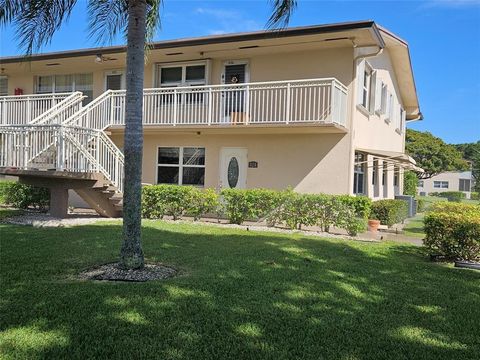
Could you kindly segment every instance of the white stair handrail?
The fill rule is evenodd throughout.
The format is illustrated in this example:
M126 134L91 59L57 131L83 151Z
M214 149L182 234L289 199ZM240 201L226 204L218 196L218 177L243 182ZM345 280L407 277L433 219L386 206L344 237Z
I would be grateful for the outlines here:
M75 110L78 111L81 107L81 103L85 97L81 92L78 91L73 93L55 105L45 112L41 114L28 123L30 125L36 125L44 124L53 123L52 120L59 116L63 112ZM80 108L75 109L76 105Z

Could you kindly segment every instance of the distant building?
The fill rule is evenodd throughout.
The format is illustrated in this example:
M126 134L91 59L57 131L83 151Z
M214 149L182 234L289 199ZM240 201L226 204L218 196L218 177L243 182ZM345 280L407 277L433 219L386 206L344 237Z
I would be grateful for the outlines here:
M429 179L420 180L416 191L421 195L427 195L433 192L460 191L464 192L469 200L474 186L474 180L472 175L472 171L454 171L450 172L444 172L434 176Z

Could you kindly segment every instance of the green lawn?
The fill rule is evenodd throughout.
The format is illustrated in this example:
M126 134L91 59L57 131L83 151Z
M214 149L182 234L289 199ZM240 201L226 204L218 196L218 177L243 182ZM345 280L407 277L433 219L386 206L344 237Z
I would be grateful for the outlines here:
M480 273L428 262L417 246L394 243L364 243L220 228L209 226L145 221L144 247L148 260L172 265L181 270L182 276L168 280L145 283L86 282L74 279L78 272L93 265L116 260L120 245L121 227L115 222L70 228L40 228L0 225L0 358L5 359L92 359L330 359L477 359L480 352Z

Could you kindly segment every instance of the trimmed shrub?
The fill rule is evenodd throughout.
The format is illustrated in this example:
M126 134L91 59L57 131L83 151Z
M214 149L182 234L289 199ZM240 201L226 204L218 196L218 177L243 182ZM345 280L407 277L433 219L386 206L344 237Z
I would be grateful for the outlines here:
M379 220L383 224L389 226L389 227L395 224L403 222L407 218L408 212L408 205L406 201L394 199L386 199L372 202L372 218Z
M465 193L458 191L447 191L445 192L441 192L437 195L440 197L445 198L449 201L452 202L461 202L461 200L466 198L466 197Z
M404 189L403 194L406 195L416 196L417 194L418 179L416 175L413 171L405 171L404 174Z
M372 207L372 203L371 199L365 196L338 195L340 201L348 207L352 207L355 211L356 216L363 219L367 220L371 213Z
M3 182L1 186L1 192L0 197L3 203L16 208L25 209L31 207L38 210L43 211L48 207L50 199L50 193L47 188L37 187L24 184L17 182L10 181L6 182Z
M417 203L417 212L420 213L424 211L425 211L426 204L424 199L418 198L416 199Z
M143 187L142 192L142 216L145 218L162 218L166 215L172 216L173 220L177 220L186 214L189 214L197 219L207 212L213 212L218 200L216 195L213 190L203 190L190 186L183 186L162 184L160 185L151 185Z
M240 224L246 220L254 218L255 214L255 204L250 200L252 200L248 190L242 189L225 189L221 191L223 207L225 212L225 215L228 219L230 223Z
M467 213L453 212L445 212L435 211L427 213L424 219L424 227L426 236L424 240L424 244L430 255L441 255L450 260L463 260L480 261L480 211L473 209Z
M186 212L188 216L193 216L194 220L198 220L202 216L208 214L215 213L219 206L219 199L214 189L207 189L203 190L195 189L197 191L193 191L192 196L191 202Z
M438 202L431 205L429 211L438 213L442 212L447 213L453 213L461 215L462 214L467 214L480 215L480 205L465 204L461 203L442 202Z

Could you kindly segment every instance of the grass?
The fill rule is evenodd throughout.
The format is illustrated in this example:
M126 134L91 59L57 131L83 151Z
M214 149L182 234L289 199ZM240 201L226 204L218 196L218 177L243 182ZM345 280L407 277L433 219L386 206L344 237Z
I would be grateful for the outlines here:
M422 212L421 214L417 214L415 217L408 219L403 229L406 236L409 236L422 239L425 237L424 229L424 225L423 221L424 215Z
M381 243L366 243L220 228L202 225L145 221L143 230L144 248L148 260L172 265L181 270L182 276L167 280L145 283L88 282L76 280L74 275L93 265L117 260L122 228L116 223L106 223L70 228L40 228L0 225L0 295L0 359L68 358L73 359L138 359L142 358L181 359L477 359L480 351L478 332L480 320L480 273L428 262L419 247L391 242Z
M0 206L0 221L1 221L7 218L20 215L24 212L23 211L18 209L13 209L1 208Z

